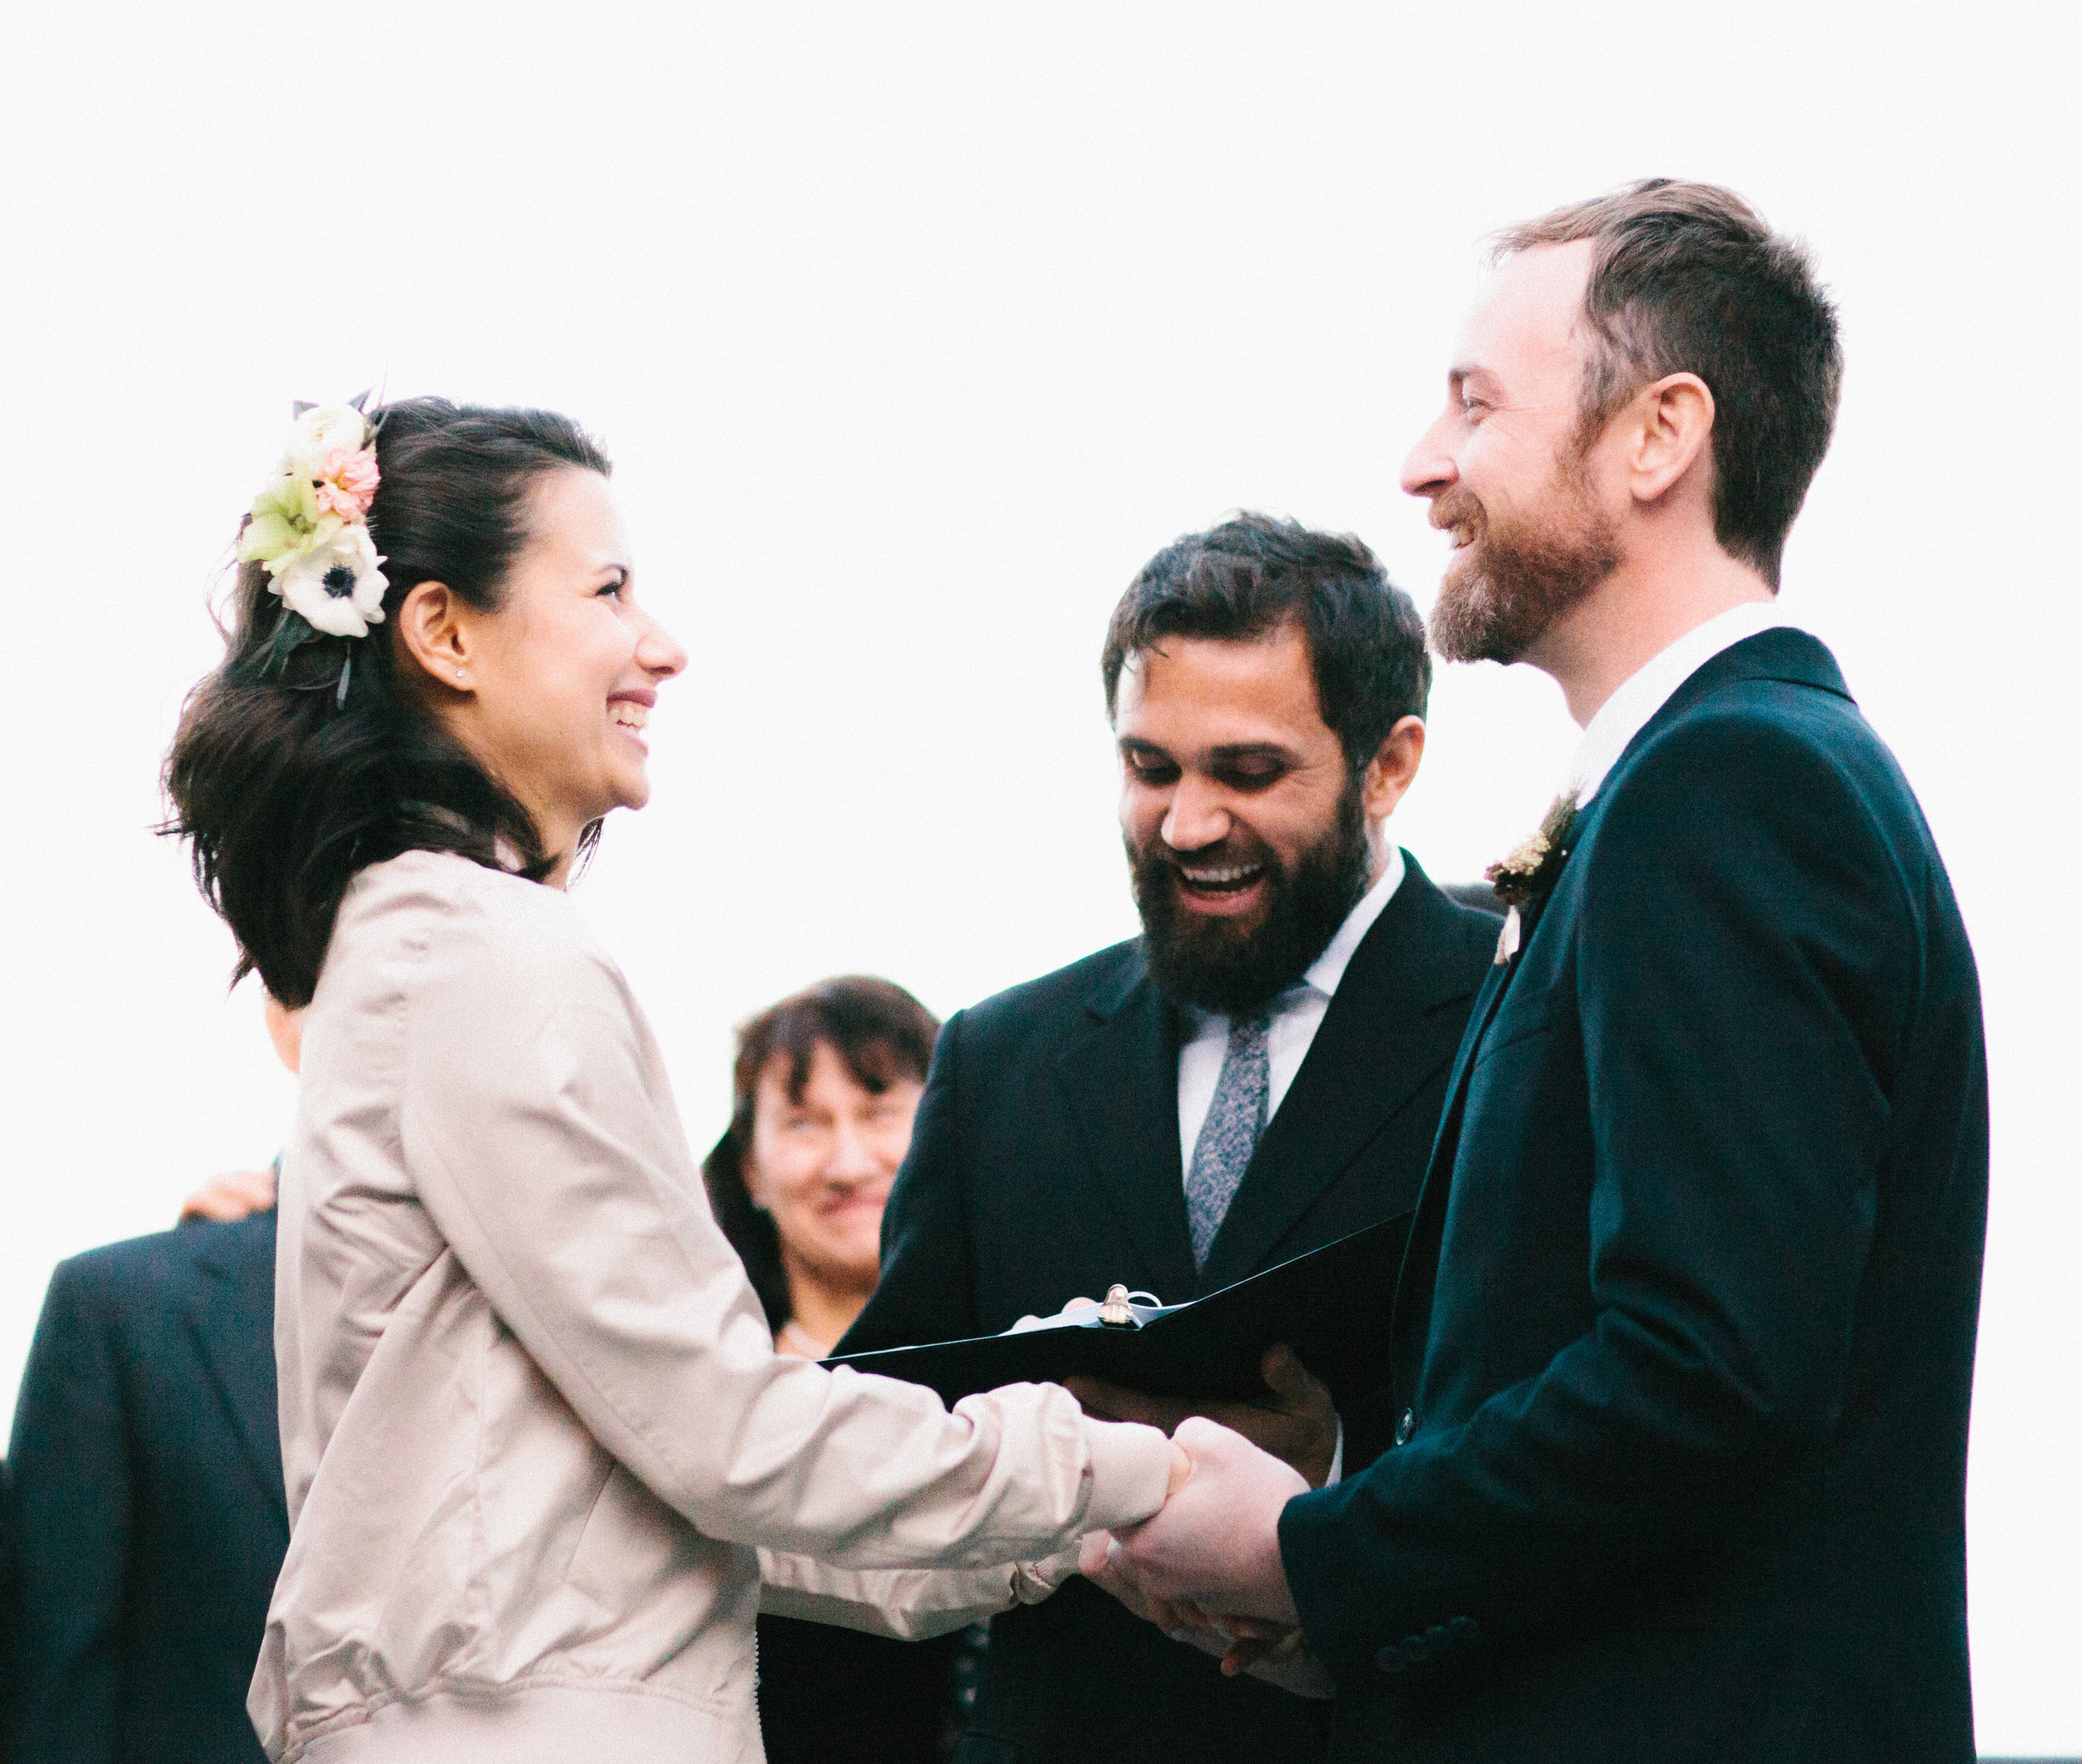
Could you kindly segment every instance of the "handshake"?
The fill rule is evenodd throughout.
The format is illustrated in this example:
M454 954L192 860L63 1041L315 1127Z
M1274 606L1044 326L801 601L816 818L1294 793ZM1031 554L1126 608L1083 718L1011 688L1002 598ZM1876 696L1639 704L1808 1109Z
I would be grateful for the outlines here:
M1158 1426L1173 1438L1173 1462L1165 1504L1148 1519L1115 1533L1093 1532L1083 1539L1078 1571L1175 1640L1219 1657L1225 1674L1246 1672L1300 1696L1328 1697L1333 1683L1322 1663L1309 1653L1281 1562L1278 1519L1288 1499L1329 1482L1341 1455L1341 1427L1329 1392L1284 1344L1267 1350L1261 1368L1268 1395L1251 1401L1198 1403L1158 1398L1092 1378L1072 1378L1067 1386L1093 1416Z

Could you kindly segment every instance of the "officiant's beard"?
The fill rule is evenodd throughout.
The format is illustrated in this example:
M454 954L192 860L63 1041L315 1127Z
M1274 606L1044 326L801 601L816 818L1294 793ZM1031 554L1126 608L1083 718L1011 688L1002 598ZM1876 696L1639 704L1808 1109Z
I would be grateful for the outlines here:
M1219 847L1189 855L1195 864L1262 863L1265 867L1264 901L1258 912L1238 918L1198 914L1181 900L1177 855L1158 837L1142 848L1127 845L1133 894L1143 924L1149 970L1160 991L1169 999L1232 1016L1258 1009L1301 978L1322 953L1367 889L1370 860L1360 779L1348 782L1331 831L1288 866L1264 842L1239 829Z
M1580 466L1564 461L1542 509L1527 518L1493 521L1478 498L1462 486L1435 498L1430 519L1442 530L1467 523L1476 533L1472 541L1455 552L1445 574L1428 624L1434 649L1450 661L1492 660L1508 664L1522 660L1556 620L1580 604L1617 568L1621 557L1611 521L1596 505Z

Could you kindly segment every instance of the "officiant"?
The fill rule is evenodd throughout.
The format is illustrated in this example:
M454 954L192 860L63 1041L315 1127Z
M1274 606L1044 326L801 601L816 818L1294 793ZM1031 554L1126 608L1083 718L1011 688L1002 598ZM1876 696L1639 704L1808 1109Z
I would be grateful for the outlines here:
M1430 666L1418 615L1360 541L1247 514L1165 548L1133 580L1111 619L1101 670L1121 765L1121 824L1143 934L959 1013L942 1030L906 1158L884 1218L882 1283L839 1348L846 1353L990 1333L1118 1282L1174 1303L1199 1296L1413 1208L1452 1054L1497 943L1497 919L1448 899L1389 835L1389 819L1422 762ZM1076 1579L1050 1600L996 1618L972 1719L956 1758L984 1764L1104 1757L1272 1764L1323 1757L1325 1712L1177 1645ZM1321 1385L1291 1365L1260 1405L1167 1403L1086 1386L1087 1406L1170 1426L1189 1410L1212 1414L1292 1462L1317 1485L1364 1464L1387 1445L1388 1406L1338 1417Z

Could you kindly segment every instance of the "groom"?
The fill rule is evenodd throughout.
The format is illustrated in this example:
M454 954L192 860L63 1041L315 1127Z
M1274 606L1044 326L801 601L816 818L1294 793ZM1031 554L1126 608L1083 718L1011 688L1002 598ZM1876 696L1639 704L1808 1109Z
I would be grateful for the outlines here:
M1513 229L1449 372L1447 407L1409 458L1403 479L1456 545L1432 621L1449 659L1530 662L1556 678L1585 732L1567 805L1502 869L1499 889L1518 899L1461 1049L1398 1287L1389 1355L1403 1408L1392 1448L1362 1474L1320 1492L1236 1435L1198 1419L1181 1427L1194 1476L1164 1512L1087 1561L1120 1592L1298 1623L1337 1687L1335 1759L1967 1762L1974 1757L1965 1615L1963 1481L1988 1176L1985 1081L1976 971L1942 863L1895 760L1860 715L1827 650L1773 614L1782 545L1831 431L1841 361L1832 312L1801 254L1726 190L1655 181Z

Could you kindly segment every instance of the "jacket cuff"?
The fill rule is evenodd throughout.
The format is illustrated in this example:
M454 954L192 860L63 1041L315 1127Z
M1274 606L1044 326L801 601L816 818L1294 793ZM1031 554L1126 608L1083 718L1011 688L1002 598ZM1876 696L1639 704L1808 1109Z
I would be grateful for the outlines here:
M1378 1602L1366 1570L1372 1565L1367 1550L1343 1519L1359 1482L1354 1480L1294 1497L1282 1511L1278 1527L1283 1567L1310 1647L1339 1680L1362 1665L1370 1653L1370 1620Z
M1083 1524L1085 1530L1111 1530L1139 1522L1153 1515L1164 1503L1170 1475L1172 1443L1158 1428L1138 1423L1103 1422L1086 1416L1083 1421L1089 1484Z

